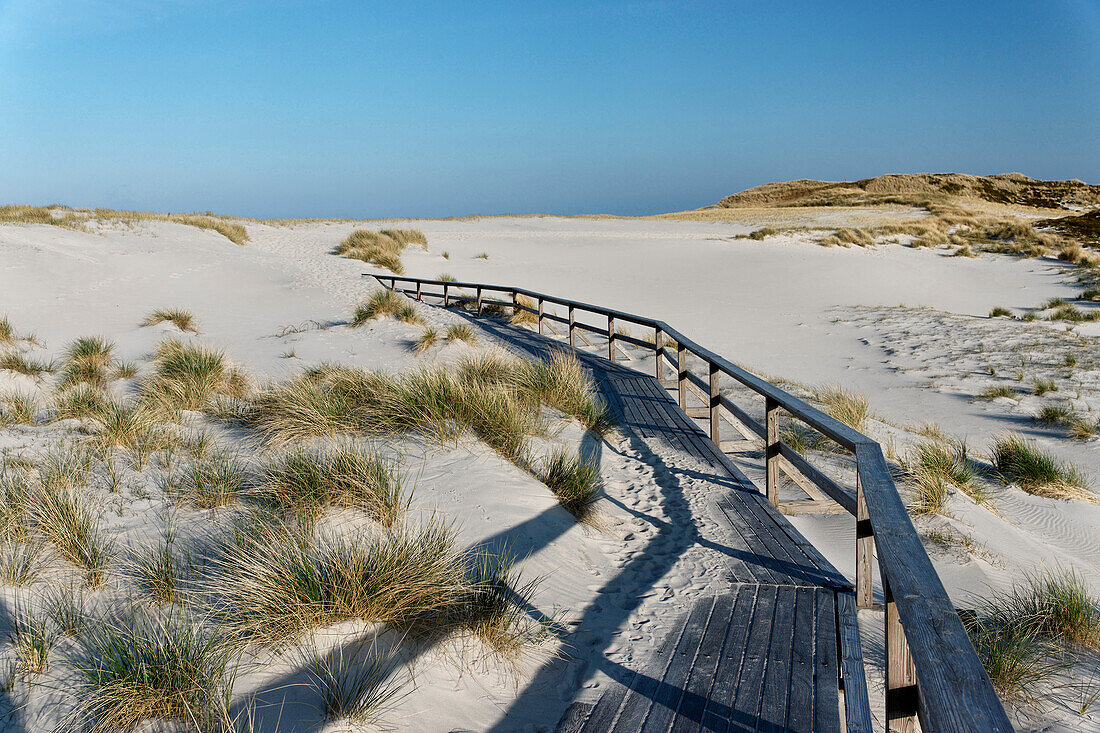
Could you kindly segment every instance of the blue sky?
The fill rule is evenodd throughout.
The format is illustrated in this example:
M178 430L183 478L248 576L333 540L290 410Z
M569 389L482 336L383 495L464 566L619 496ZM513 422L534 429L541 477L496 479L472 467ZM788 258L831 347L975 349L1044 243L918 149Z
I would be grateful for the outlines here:
M851 179L889 172L950 171L981 173L1020 171L1039 178L1077 178L1100 184L1100 2L1093 0L1034 2L471 2L265 2L185 0L0 0L0 201L183 211L208 210L254 216L429 216L516 212L644 214L698 207L753 184L795 178Z

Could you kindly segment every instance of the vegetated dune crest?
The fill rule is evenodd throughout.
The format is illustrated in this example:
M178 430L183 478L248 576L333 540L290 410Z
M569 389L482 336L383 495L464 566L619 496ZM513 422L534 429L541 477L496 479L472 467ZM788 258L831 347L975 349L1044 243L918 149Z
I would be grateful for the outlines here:
M1079 180L1057 181L1037 180L1019 173L979 176L956 173L921 173L917 174L888 174L855 181L824 181L804 179L763 184L725 197L716 206L723 208L824 206L851 206L881 204L919 205L930 197L954 197L976 199L995 203L1047 208L1079 210L1100 206L1100 185L1090 185Z

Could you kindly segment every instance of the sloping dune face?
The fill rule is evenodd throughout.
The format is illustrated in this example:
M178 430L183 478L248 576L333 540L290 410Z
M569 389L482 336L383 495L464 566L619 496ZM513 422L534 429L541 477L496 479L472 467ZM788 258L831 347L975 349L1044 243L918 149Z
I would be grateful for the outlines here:
M885 203L918 203L921 198L947 196L977 199L996 203L1051 208L1081 209L1100 205L1100 186L1086 184L1080 181L1045 181L1033 179L1018 173L984 176L953 174L889 174L856 181L829 182L806 179L765 184L723 198L718 205L726 208L776 206L837 206Z

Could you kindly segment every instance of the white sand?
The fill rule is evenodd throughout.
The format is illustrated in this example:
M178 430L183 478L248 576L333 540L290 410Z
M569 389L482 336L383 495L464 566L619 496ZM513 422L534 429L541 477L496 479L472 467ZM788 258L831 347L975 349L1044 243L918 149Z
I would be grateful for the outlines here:
M839 383L866 393L874 412L898 426L933 421L981 451L992 433L1008 428L1033 434L1045 445L1100 478L1100 440L1075 444L1049 430L1036 431L1027 418L1038 398L994 403L969 401L989 383L973 342L1003 343L1020 324L983 318L995 304L1019 309L1077 292L1055 262L991 256L969 259L889 244L872 250L824 248L795 237L774 237L762 242L731 238L759 224L535 218L494 218L469 221L402 222L427 233L430 252L407 249L404 259L409 275L432 277L444 272L463 280L515 285L661 318L715 351L759 371L811 384ZM93 234L43 226L0 227L0 312L47 345L35 355L57 357L68 339L98 332L118 342L123 358L143 361L171 326L138 327L152 308L178 306L194 311L202 328L201 341L225 347L232 358L263 378L284 379L305 365L331 360L384 369L403 369L423 360L449 360L469 347L450 345L417 360L406 346L418 329L388 320L355 331L340 325L278 337L288 325L342 324L372 284L359 276L375 268L328 253L354 226L350 223L312 223L289 226L247 225L253 242L238 248L217 234L168 223L147 223ZM387 721L408 730L488 729L508 713L501 730L553 724L602 656L618 661L643 656L656 642L644 619L678 613L709 585L704 575L716 560L691 553L651 577L625 578L609 593L605 582L656 530L625 507L682 524L690 508L661 506L659 486L670 478L656 475L643 456L603 451L603 473L608 482L608 535L585 533L558 507L545 487L473 440L432 451L406 445L405 472L416 485L416 511L438 510L458 523L463 541L473 544L505 536L525 560L524 577L544 576L535 604L544 614L569 613L604 600L610 610L639 593L652 594L624 620L619 613L595 614L595 627L582 629L556 683L522 711L508 707L520 680L491 663L463 669L441 651L427 653L416 662L416 686ZM1100 554L1095 543L1100 507L1035 497L1007 488L996 498L997 515L957 495L944 522L973 537L978 551L932 548L933 559L956 602L1039 567L1073 567L1100 591ZM289 669L277 665L243 675L237 692L265 689L269 703L289 697L280 730L316 730L316 712L303 689L277 690ZM796 522L845 573L851 566L851 520L845 517L798 517ZM112 524L130 541L158 531L152 504L134 500ZM59 428L0 429L0 447L39 450ZM1070 715L1062 704L1022 728L1071 729L1095 723ZM1081 410L1100 405L1091 389L1097 367L1083 362L1074 387ZM35 388L33 380L0 371L0 390ZM430 323L458 322L456 315L421 309ZM557 440L576 447L581 431L569 425ZM617 635L620 639L601 656L597 641ZM45 700L34 698L21 716L42 711ZM31 597L32 590L4 589L4 597ZM1044 343L1035 361L1063 347ZM1094 338L1100 323L1076 329ZM1062 330L1062 326L1031 324L1028 329Z

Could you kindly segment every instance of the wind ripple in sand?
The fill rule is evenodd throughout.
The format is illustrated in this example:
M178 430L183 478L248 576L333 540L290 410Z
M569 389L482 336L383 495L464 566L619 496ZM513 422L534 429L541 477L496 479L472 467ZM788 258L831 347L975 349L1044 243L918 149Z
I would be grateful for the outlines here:
M1078 501L1066 501L1033 496L1016 489L1009 489L997 496L996 509L1009 521L1039 538L1044 542L1100 569L1100 545L1096 541L1096 529L1100 524L1100 506Z

